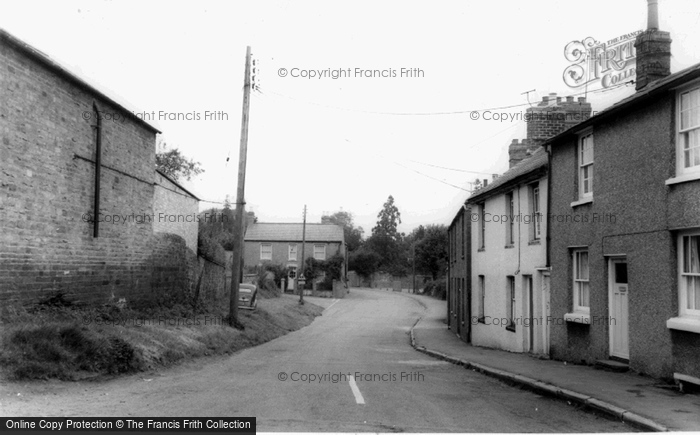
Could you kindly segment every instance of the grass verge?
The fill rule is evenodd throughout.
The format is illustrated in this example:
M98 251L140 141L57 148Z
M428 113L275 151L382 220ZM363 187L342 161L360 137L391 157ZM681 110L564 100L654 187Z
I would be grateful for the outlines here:
M191 358L229 353L263 343L310 324L324 309L310 303L300 306L295 298L282 297L271 299L260 299L257 310L252 311L240 310L239 318L245 327L243 331L228 327L224 317L211 314L188 314L183 311L174 310L145 312L111 307L99 309L77 309L73 307L56 307L37 313L12 316L0 323L0 373L8 380L52 379L75 380L148 370L166 366Z

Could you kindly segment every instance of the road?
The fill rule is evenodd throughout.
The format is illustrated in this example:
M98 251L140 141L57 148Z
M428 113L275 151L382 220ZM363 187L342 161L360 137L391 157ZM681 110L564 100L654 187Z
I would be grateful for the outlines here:
M427 356L411 348L407 333L424 310L419 297L385 291L353 289L345 299L324 302L330 307L308 327L254 348L247 349L230 356L198 360L158 373L133 375L105 382L52 383L37 385L14 385L0 396L0 409L5 416L257 416L258 431L357 432L630 432L629 426L581 411L565 403L506 385L496 380Z

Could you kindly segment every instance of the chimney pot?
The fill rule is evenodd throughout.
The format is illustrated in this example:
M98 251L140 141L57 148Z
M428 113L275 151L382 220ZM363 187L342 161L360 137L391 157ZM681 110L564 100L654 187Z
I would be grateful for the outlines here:
M510 144L518 144L519 140L517 139L512 139L512 143Z
M562 97L556 97L556 101L558 105L559 104L562 102Z
M584 103L586 102L586 98L584 97L579 97L578 100L579 103Z
M574 97L572 96L567 96L566 99L566 101L570 103L573 102L574 102Z
M487 187L488 185L488 179L483 179L483 187Z
M658 0L647 0L648 6L648 19L647 28L648 30L655 29L659 29L658 10Z

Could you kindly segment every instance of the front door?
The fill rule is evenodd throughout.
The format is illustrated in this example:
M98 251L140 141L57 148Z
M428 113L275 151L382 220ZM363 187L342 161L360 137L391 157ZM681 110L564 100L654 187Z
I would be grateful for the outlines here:
M549 326L550 314L550 275L548 271L542 274L542 314L541 322L542 328L541 332L542 334L542 345L541 352L545 355L549 355L550 349L550 330Z
M622 359L629 360L629 331L628 327L629 321L628 313L629 295L627 265L626 258L613 258L609 260L609 306L610 317L609 321L610 333L610 355Z
M295 286L297 267L295 266L289 266L288 269L288 284L287 289L291 291L295 291Z

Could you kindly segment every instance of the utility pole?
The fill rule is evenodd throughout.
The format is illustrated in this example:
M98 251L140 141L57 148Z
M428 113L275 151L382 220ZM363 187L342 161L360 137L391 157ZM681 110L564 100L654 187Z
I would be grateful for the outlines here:
M305 204L304 207L303 218L302 241L301 266L301 283L297 286L299 290L300 297L299 302L300 305L304 305L303 294L304 291L303 286L305 282L304 269L305 263L304 259L305 251L305 236L306 216L307 210ZM299 281L299 274L297 278Z
M236 210L236 219L234 231L231 288L229 314L229 325L243 331L244 327L239 321L238 317L239 287L241 278L243 253L243 238L245 227L245 198L244 200L248 133L251 81L250 83L251 71L251 47L247 45L244 81L244 93L242 114L240 148L239 153L239 169L237 187Z
M412 244L412 259L413 257L412 265L413 285L413 291L412 293L416 294L416 282L415 263L415 259L416 261L415 254L415 239Z

